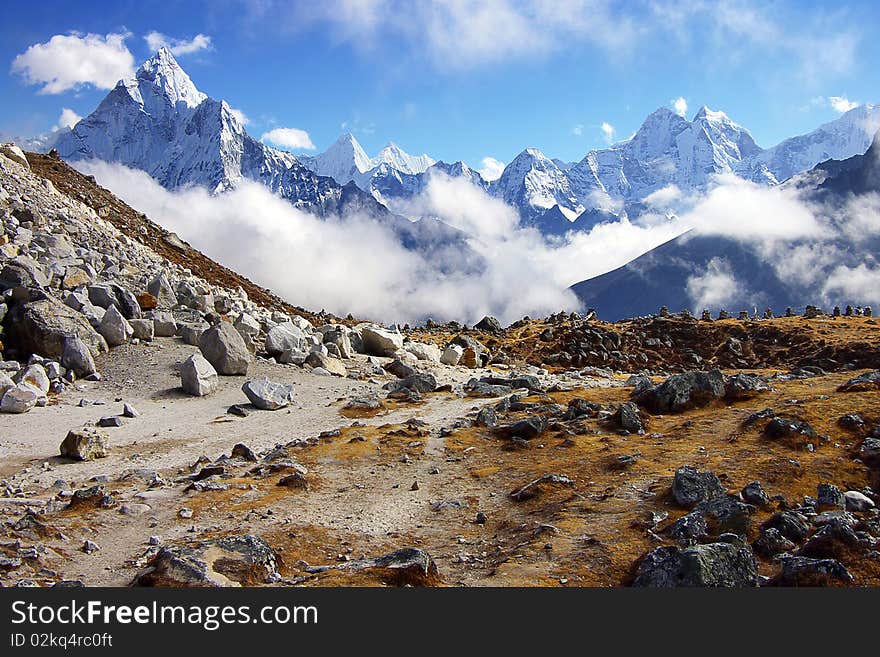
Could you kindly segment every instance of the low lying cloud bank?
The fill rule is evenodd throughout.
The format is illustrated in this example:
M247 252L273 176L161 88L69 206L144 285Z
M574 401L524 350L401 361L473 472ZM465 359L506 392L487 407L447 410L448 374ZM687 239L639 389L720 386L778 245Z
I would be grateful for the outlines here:
M540 316L561 310L581 310L578 300L567 288L576 282L605 273L682 234L721 235L745 244L773 266L780 279L820 288L827 297L842 293L854 295L868 303L880 303L880 269L874 261L840 260L840 238L855 240L880 226L880 202L860 199L857 206L831 215L801 199L795 190L762 187L732 176L720 176L706 194L684 199L679 189L660 190L639 219L610 222L560 238L545 239L535 229L521 227L516 210L462 180L436 175L422 195L394 209L410 217L435 217L469 235L468 244L486 263L477 273L472 266L432 262L420 253L404 249L390 229L358 215L320 219L298 210L257 183L244 181L234 190L216 197L197 187L169 193L145 173L114 164L93 161L76 164L130 204L211 257L271 289L296 305L389 322L419 322L428 317L472 323L488 313L507 324L525 315ZM724 303L742 289L740 280L723 257L718 257L703 271L694 271L686 287L697 309Z

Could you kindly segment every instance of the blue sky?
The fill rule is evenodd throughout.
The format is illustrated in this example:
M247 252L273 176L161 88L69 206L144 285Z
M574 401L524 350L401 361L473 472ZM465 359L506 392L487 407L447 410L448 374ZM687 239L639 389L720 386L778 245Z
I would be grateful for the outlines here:
M180 62L203 92L226 100L249 118L248 130L256 136L280 126L305 131L318 153L346 130L352 131L371 156L391 139L410 152L450 161L461 159L478 168L487 156L507 163L526 146L538 147L550 156L572 161L612 139L629 136L650 112L683 97L689 119L702 104L721 110L750 130L760 145L768 146L832 119L853 102L880 102L880 4L874 0L859 2L704 2L571 0L567 1L463 0L398 2L394 0L328 0L324 2L237 1L93 2L43 0L6 3L0 31L0 57L6 65L0 80L0 134L28 136L51 130L65 108L84 117L101 101L116 72L149 57L151 44L164 40L176 48ZM31 47L44 43L43 58Z

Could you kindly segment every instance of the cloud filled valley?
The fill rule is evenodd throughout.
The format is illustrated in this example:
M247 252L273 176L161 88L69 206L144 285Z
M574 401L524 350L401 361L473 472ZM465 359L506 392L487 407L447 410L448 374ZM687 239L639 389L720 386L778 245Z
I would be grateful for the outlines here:
M567 287L621 266L673 238L714 237L734 242L770 266L780 281L794 290L811 290L817 302L835 303L840 298L852 298L864 303L880 303L880 273L870 247L875 242L880 216L877 196L854 197L836 209L809 201L797 186L764 187L730 175L717 176L706 192L684 197L677 193L663 195L665 208L654 204L638 218L600 223L590 229L553 237L542 236L535 228L521 226L517 210L463 180L436 174L421 194L393 207L408 217L434 217L467 234L467 245L479 256L480 268L458 262L455 249L442 251L439 259L403 247L395 234L385 226L357 213L323 219L297 209L255 182L241 181L234 190L216 196L197 186L169 192L143 172L94 160L76 165L119 196L208 255L271 288L296 305L390 322L419 322L428 317L472 323L488 313L508 323L525 315L538 316L561 310L583 310L581 302ZM686 285L692 311L739 302L752 291L724 253L717 253L705 267L691 263ZM748 298L757 306L762 300L760 293Z

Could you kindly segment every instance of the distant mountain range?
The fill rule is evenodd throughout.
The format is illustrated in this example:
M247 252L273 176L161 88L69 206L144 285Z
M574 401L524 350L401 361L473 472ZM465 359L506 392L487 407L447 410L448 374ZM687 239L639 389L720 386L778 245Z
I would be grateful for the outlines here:
M163 48L139 68L133 78L120 81L93 112L72 127L30 144L45 150L55 147L66 161L99 159L143 170L169 190L197 184L219 194L248 180L258 182L297 207L320 216L343 215L354 211L390 226L405 246L451 266L480 270L481 260L469 246L469 236L433 217L403 217L388 208L407 208L407 202L423 192L437 174L465 180L517 209L523 225L535 227L547 237L591 229L600 223L636 218L658 198L685 198L708 188L717 174L732 174L765 186L790 185L815 186L815 194L835 203L854 190L867 167L862 156L880 125L880 105L862 105L808 134L793 137L765 150L758 146L748 131L721 112L701 107L691 121L663 107L650 114L633 136L569 164L528 147L508 164L498 179L489 182L463 162L445 163L426 155L412 156L392 142L371 158L351 134L343 134L325 153L299 157L251 138L230 105L201 93L168 50ZM795 305L817 295L817 285L797 287L779 277L775 268L741 243L721 237L688 233L605 275L576 284L572 289L586 305L596 305L603 317L614 318L655 311L660 304L673 308L694 307L697 289L710 275L734 279L740 292L724 302L734 307ZM879 245L873 237L856 245L837 243L842 264L871 263Z
M572 289L584 305L596 308L601 318L611 320L655 313L663 304L673 311L688 309L699 312L704 308L716 313L723 308L734 313L742 310L763 312L768 306L779 314L789 307L802 311L806 304L858 305L869 300L845 289L848 285L833 285L836 273L837 282L850 283L854 274L868 275L880 273L880 233L871 226L870 213L877 213L877 208L860 202L875 199L880 189L880 132L866 153L841 160L829 160L784 182L782 187L798 191L804 202L819 212L829 231L827 239L793 240L778 244L768 257L767 244L690 231L642 255L624 266L602 275L573 285Z
M121 81L91 114L69 129L31 143L45 151L54 146L66 160L98 158L144 170L169 189L193 183L220 192L244 178L260 182L298 206L320 213L339 212L343 199L380 215L384 212L357 193L358 189L382 205L411 198L422 192L436 173L465 179L515 207L526 225L534 225L547 235L592 228L596 223L642 212L644 199L665 188L684 195L704 189L714 174L733 173L762 184L775 185L826 160L842 159L865 152L880 124L880 106L862 105L806 135L796 136L766 150L757 145L748 131L720 112L701 107L691 121L663 107L653 112L631 138L588 154L576 164L553 159L534 148L525 149L507 165L499 179L489 182L463 162L443 163L427 155L413 156L391 142L376 156L370 158L352 134L344 134L323 153L313 156L295 155L268 146L250 137L226 101L212 99L199 91L168 50L163 48L141 66L133 79ZM343 194L342 188L352 184L356 187Z

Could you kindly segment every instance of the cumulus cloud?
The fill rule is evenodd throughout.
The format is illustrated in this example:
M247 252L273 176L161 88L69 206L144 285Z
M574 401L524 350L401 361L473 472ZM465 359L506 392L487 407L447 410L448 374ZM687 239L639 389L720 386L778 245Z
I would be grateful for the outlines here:
M704 272L695 274L688 278L686 286L687 292L695 304L695 309L709 308L723 306L733 300L741 289L726 259L717 257L710 260Z
M58 94L87 84L102 89L110 89L121 79L131 76L134 70L134 59L124 42L130 35L126 33L94 34L83 34L75 32L65 35L55 35L46 42L32 45L23 53L16 56L12 62L11 71L22 76L29 85L42 85L39 94Z
M173 55L178 56L187 55L212 48L212 37L199 33L189 40L170 37L157 31L152 31L147 34L144 37L149 49L154 52L163 47L167 48Z
M844 96L832 96L828 98L829 105L837 112L844 113L849 111L859 106L859 102L851 101Z
M244 274L298 305L389 322L418 320L427 317L473 322L490 313L509 323L527 314L535 316L580 308L577 299L567 289L571 284L613 269L675 236L682 229L673 222L651 227L623 221L598 225L591 230L547 241L535 229L521 227L515 210L464 180L434 175L425 191L405 208L411 216L433 216L469 234L468 243L484 264L476 269L453 260L439 263L402 247L396 237L386 228L358 215L320 219L298 210L259 184L244 181L234 190L215 197L199 187L169 193L147 175L115 164L84 162L76 165L131 204L211 257Z
M869 267L865 262L853 267L842 265L836 267L829 275L823 287L824 293L829 296L833 295L846 297L859 300L863 303L880 304L880 266Z
M674 183L648 194L643 200L646 205L661 208L669 207L679 200L683 196L681 191Z
M481 167L478 171L483 178L487 181L492 181L500 178L506 165L494 157L488 156L482 159L481 163Z
M299 149L314 150L315 146L306 131L294 128L275 128L261 135L260 140L283 148L292 149Z
M250 119L242 110L230 107L229 111L242 125L246 125L250 123Z
M683 117L687 114L688 106L687 100L683 97L678 97L670 101L671 107L672 105L674 111L679 115Z
M603 139L609 144L613 142L616 132L614 126L607 122L602 122L600 128L603 135Z
M72 128L83 118L73 110L68 108L63 108L54 130L67 129Z

